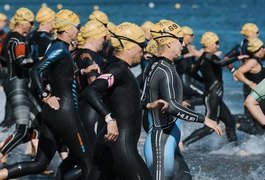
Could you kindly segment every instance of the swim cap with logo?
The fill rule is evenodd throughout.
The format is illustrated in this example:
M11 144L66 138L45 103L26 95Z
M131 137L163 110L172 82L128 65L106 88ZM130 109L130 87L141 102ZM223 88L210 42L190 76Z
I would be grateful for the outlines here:
M144 32L141 27L133 23L127 22L125 22L115 27L111 27L114 29L109 30L112 35L111 36L111 42L113 46L114 47L120 50L124 50L129 49L138 45L139 46L142 48L144 48L146 44L145 43L145 37Z
M108 31L106 27L103 24L96 20L91 20L87 22L82 28L80 32L81 32L81 34L84 39L93 40L101 38L107 35Z
M78 16L73 12L67 9L62 9L64 10L60 10L56 15L52 25L52 28L58 32L62 32L71 28L74 26L75 27L78 29L80 28L80 20Z
M153 25L150 31L154 40L159 44L157 45L165 45L170 43L176 40L177 38L182 44L183 40L183 34L182 29L179 25L172 21L162 19L164 20L161 20L157 23Z

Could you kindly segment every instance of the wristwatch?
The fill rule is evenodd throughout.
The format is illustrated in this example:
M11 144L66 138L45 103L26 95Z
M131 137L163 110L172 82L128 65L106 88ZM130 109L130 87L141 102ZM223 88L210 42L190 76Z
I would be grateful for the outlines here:
M40 94L40 98L43 99L49 96L50 92L46 90L44 91Z

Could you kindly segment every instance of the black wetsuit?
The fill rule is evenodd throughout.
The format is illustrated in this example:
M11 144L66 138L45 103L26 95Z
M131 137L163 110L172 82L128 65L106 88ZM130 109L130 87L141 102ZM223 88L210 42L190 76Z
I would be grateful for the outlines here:
M7 96L7 101L9 106L12 113L11 119L13 118L16 124L16 131L9 137L7 139L1 149L1 153L5 154L11 151L15 147L22 142L28 141L28 129L32 124L30 116L30 112L33 112L37 114L38 111L33 103L32 99L33 97L30 92L29 87L29 80L28 69L33 65L33 59L28 58L27 47L25 37L17 32L11 32L5 41L3 50L4 56L7 61L8 73L5 78L4 86L4 90Z
M103 117L95 111L86 100L80 98L79 109L80 113L80 117L88 133L91 142L94 142L96 137L96 133L105 125L99 120ZM89 49L78 49L73 53L72 53L75 64L77 69L80 70L86 68L91 65L97 62L103 62L103 58L99 55L100 54ZM93 71L87 75L81 75L81 73L77 73L77 80L79 93L80 93L92 82L88 82L88 78L92 77L96 77L99 75L97 71Z
M224 57L233 58L238 57L240 55L249 55L248 51L247 50L248 42L250 42L246 39L244 39L240 44L240 45L238 44L233 47L229 52L224 55ZM233 73L235 70L235 68L232 63L231 63L227 65L228 69Z
M152 102L158 99L163 99L169 103L169 109L164 113L157 109L149 110L148 118L150 126L144 149L146 161L149 169L151 171L153 179L163 179L167 180L176 179L180 179L184 180L192 178L188 167L178 148L178 144L180 140L180 131L177 124L178 119L194 122L204 122L204 116L197 113L182 106L182 86L180 78L176 71L174 63L165 57L159 57L151 60L147 66L144 73L145 89L144 87L145 98L147 102Z
M111 179L117 177L128 180L145 179L152 179L144 162L137 150L137 144L141 130L141 115L140 92L139 86L134 76L130 70L129 66L126 62L115 57L103 68L102 73L84 92L83 96L103 117L111 112L116 119L119 131L119 136L116 142L104 142L104 135L106 132L104 128L100 133L96 143L95 158L95 163L99 169L103 168L104 169L102 174L106 174L106 169L114 169L109 171L110 174L104 177L100 176L100 178ZM99 93L104 93L103 102L101 99Z
M204 52L197 62L197 66L196 66L193 71L200 70L205 86L205 98L206 112L206 116L218 122L221 120L225 124L226 128L226 132L227 138L229 142L237 141L237 138L235 130L235 121L230 111L222 99L223 97L223 88L222 71L222 67L236 60L236 58L233 58L227 61L222 60L216 55L210 53ZM213 130L205 126L201 128L194 131L191 135L186 138L183 142L186 146L196 141L213 132Z
M30 48L31 56L35 61L35 59L39 60L39 57L43 57L48 46L51 42L53 40L53 36L52 33L47 32L43 31L33 31L35 32L31 33L29 37L28 36L29 41L28 43Z
M179 59L175 61L176 68L177 72L179 75L182 82L183 88L183 99L185 100L189 100L189 103L192 105L202 105L203 103L204 86L202 82L200 82L194 78L192 77L191 72L192 66L195 62L195 56L184 58L184 55L189 53L187 46L184 46L182 50L182 58Z
M62 139L69 149L69 155L61 164L57 172L56 179L63 179L65 173L77 165L82 169L82 179L88 179L88 175L90 170L90 163L89 140L78 114L78 103L77 86L74 77L74 64L70 53L68 49L68 44L58 39L54 40L44 56L43 60L33 67L31 75L33 83L35 84L39 93L41 94L46 91L41 79L41 73L47 69L50 77L51 95L59 98L60 109L56 110L52 109L49 105L45 104L42 110L42 116L41 133L36 157L34 161L17 163L8 168L8 178L18 177L29 174L39 173L43 171L47 166L57 150L57 146Z

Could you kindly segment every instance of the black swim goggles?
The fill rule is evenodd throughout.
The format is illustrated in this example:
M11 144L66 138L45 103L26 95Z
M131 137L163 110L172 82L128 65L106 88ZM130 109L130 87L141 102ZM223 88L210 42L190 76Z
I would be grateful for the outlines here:
M161 38L169 37L172 38L178 39L181 44L183 44L183 42L184 38L182 37L178 37L172 33L164 31L154 31L150 30L151 33L156 33L161 34L161 36L153 38L155 40ZM162 35L165 34L167 35Z
M144 49L147 45L147 41L142 42L140 43L134 40L127 37L118 35L114 33L109 30L109 31L112 35L112 37L116 38L119 42L120 43L122 48L124 48L124 46L121 40L123 40L131 42L137 44L143 51Z
M76 28L77 28L78 32L81 28L81 24L74 24L70 22L68 23L72 25Z

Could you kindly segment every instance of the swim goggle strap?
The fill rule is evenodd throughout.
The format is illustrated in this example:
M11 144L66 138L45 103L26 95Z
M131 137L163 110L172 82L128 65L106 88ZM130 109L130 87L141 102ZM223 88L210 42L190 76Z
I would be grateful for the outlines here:
M164 31L154 31L150 30L151 33L154 33L161 34L161 36L153 38L155 40L161 38L166 38L166 37L178 39L181 44L183 43L183 37L178 37L172 33ZM167 35L162 35L165 34Z
M121 45L122 49L124 49L124 46L121 40L123 40L131 42L136 44L142 48L140 49L144 49L147 45L147 42L145 41L141 43L138 42L134 40L127 37L118 35L109 30L109 32L113 35L110 37L113 37L117 39Z
M81 24L75 24L68 20L62 19L58 19L54 22L57 23L59 23L64 25L68 25L69 24L73 26L78 29L78 32L80 30L81 26Z

